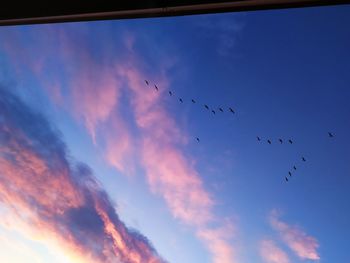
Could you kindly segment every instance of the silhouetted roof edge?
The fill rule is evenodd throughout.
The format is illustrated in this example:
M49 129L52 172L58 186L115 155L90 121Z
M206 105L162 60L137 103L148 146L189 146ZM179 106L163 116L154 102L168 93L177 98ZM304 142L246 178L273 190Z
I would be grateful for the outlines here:
M12 2L0 10L0 25L8 25L31 24L82 21L104 20L113 19L140 18L178 16L196 14L200 14L257 10L278 9L332 5L350 4L350 0L243 0L229 1L221 0L221 2L204 0L190 1L160 0L156 1L138 0L116 1L94 1L59 1L46 2L47 6L39 5L35 5L32 1L27 7L20 3Z

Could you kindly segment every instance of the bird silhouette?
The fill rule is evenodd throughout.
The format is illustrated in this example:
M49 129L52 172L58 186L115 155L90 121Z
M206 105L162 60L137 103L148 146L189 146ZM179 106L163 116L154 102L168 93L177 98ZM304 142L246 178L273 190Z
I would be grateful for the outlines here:
M302 161L306 162L306 160L303 156L302 159Z
M174 94L170 91L169 90L169 95L172 96Z
M288 182L288 177L285 177L286 182Z
M209 110L208 104L207 106L205 103L204 107L208 110Z
M291 144L293 144L293 141L290 139L287 141Z
M258 135L257 137L257 140L260 141L261 141L261 139Z
M280 138L279 141L282 145L283 141L282 138L281 140Z
M328 134L330 138L335 137L333 136L335 135L330 132L328 132Z
M191 99L192 103L196 103L196 102L193 98L192 101Z
M156 91L158 91L158 87L155 85L154 84Z
M288 173L291 178L292 174L292 173L289 171Z
M222 113L223 111L223 110L220 106L219 109Z
M200 142L200 139L198 137L196 138L197 142Z
M149 84L149 83L146 79L145 82L148 86Z
M214 115L216 113L213 109L212 112Z
M297 170L296 166L293 166L293 169L296 170Z
M230 112L232 112L234 115L235 111L230 107L229 108Z
M179 100L182 104L183 102L182 98L179 98Z
M267 141L270 145L271 144L271 140L268 139Z

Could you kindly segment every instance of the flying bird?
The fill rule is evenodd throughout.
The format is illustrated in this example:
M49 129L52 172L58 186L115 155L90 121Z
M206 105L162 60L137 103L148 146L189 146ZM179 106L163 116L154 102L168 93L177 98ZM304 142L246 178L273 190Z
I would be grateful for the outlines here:
M192 103L196 103L196 102L193 98L192 101L191 99Z
M229 108L230 112L232 112L234 115L235 111L230 107Z
M156 91L158 91L158 87L155 85L154 84Z
M170 91L169 90L169 95L172 96L174 94Z
M286 176L285 178L286 182L288 182L288 178Z
M182 104L183 102L182 98L179 98L179 100Z
M223 110L220 106L219 109L222 113L223 111Z
M261 141L261 139L258 135L257 137L257 140L260 141Z
M292 173L289 171L288 173L291 178L292 174Z
M271 144L271 140L268 139L267 141L270 145Z
M335 135L330 132L328 132L328 134L330 138L335 137L333 136Z
M200 140L197 136L196 140L199 142L200 142Z
M306 160L303 156L302 159L302 161L306 162Z
M287 141L291 144L293 144L293 141L290 139Z
M145 82L148 86L149 84L149 83L146 79Z
M297 170L296 166L293 166L293 169L296 170Z
M280 138L279 141L282 145L283 141L282 138L281 140Z
M208 104L207 106L205 103L204 107L208 110L209 110Z
M216 111L212 110L212 113L215 114L215 112Z

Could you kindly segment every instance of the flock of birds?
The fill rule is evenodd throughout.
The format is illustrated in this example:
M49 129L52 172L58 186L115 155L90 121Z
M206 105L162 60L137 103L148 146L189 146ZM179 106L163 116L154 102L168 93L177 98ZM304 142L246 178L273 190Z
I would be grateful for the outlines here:
M288 182L290 176L291 178L293 173L291 172L292 170L296 171L297 169L296 165L293 165L291 170L288 171L289 178L288 176L285 176L285 181ZM328 132L328 136L329 138L333 138L334 136L335 135L331 132ZM279 137L278 142L281 144L285 143L284 142L284 140L280 138ZM306 162L306 158L303 156L301 156L301 161ZM272 143L271 139L267 139L266 142L271 145ZM293 144L293 140L291 139L289 139L287 140L289 144ZM262 141L261 137L257 136L257 140L260 142Z
M203 107L207 110L212 112L210 113L216 114L217 111L220 111L221 113L225 112L223 107L218 107L216 112L215 109L211 109L207 104L203 104ZM285 176L285 181L289 183L290 178L297 169L296 165L293 165L291 170L288 171L288 175ZM287 143L292 144L294 143L292 139L285 140L280 138L279 137L278 141L280 144ZM234 114L236 113L234 109L232 107L228 107L227 110L229 113ZM329 138L333 138L335 136L333 132L328 132L328 136ZM262 142L263 141L261 137L260 136L256 136L256 138L258 142ZM174 92L170 90L168 92L169 96L175 96ZM266 139L266 142L271 145L273 141L269 138L270 139ZM304 156L300 156L302 157L300 158L302 162L306 162L306 158ZM154 88L157 93L159 90L158 86L154 84ZM197 102L196 100L192 98L190 103L196 104ZM178 99L180 103L184 103L184 101L180 96ZM151 86L148 80L144 80L147 86ZM195 141L200 142L199 136L198 138L197 136Z

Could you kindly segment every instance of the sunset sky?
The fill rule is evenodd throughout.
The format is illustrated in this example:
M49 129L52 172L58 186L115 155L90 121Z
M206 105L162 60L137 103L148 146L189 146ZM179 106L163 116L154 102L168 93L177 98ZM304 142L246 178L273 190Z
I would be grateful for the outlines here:
M350 262L350 165L350 26L350 6L313 8L126 20L0 27L0 262L11 263L43 262L152 263L253 263Z

